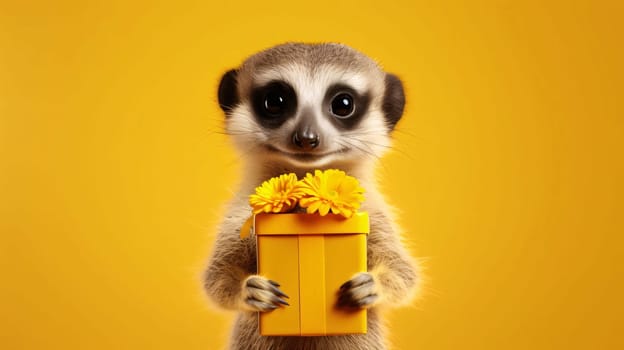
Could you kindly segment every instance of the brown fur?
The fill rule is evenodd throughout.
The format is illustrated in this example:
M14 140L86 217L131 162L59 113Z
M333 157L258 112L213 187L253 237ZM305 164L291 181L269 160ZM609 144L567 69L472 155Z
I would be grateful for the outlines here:
M265 349L281 350L288 349L317 350L386 349L383 325L380 310L385 306L393 307L409 302L418 280L416 266L402 244L392 216L392 211L378 191L373 171L375 162L382 151L375 150L374 157L363 157L351 159L336 159L327 165L307 167L289 164L275 157L262 155L263 148L256 146L255 153L245 160L245 181L227 208L227 215L222 222L208 267L205 273L205 288L208 295L220 306L239 312L230 341L230 349L242 350ZM350 296L363 307L368 308L368 334L355 335L308 337L268 337L258 335L257 311L266 311L249 304L246 300L249 296L245 280L257 273L255 235L241 240L239 235L241 227L250 214L247 198L262 181L286 172L295 172L300 177L316 168L339 168L358 178L366 191L366 199L361 208L369 213L371 225L367 243L368 272L372 278L370 283L363 286L364 294L353 289ZM343 45L331 44L312 45L300 44L286 44L262 52L248 59L238 71L237 86L241 104L240 108L226 111L231 119L240 118L246 110L243 105L247 99L247 87L252 85L255 71L273 67L280 64L298 62L312 70L318 67L319 62L361 73L367 76L371 91L380 93L374 101L380 111L383 103L385 75L374 62L358 52ZM387 138L391 128L376 129L378 138ZM362 298L370 293L379 296L373 300ZM369 118L384 118L371 112ZM245 144L254 144L255 140L244 139ZM248 135L242 136L232 133L236 137L252 138Z

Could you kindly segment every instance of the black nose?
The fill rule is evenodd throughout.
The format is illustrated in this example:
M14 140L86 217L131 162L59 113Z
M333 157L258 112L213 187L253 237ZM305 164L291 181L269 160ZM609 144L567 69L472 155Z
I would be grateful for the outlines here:
M320 141L319 134L307 128L304 129L295 131L292 136L292 141L294 145L302 149L307 151L311 150L315 148L319 145Z

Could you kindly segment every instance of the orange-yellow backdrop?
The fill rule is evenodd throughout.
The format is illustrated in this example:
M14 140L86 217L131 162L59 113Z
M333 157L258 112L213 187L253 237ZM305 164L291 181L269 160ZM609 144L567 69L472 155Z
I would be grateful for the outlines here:
M116 1L1 1L0 14L0 349L218 349L224 345L232 315L208 308L198 281L225 202L240 176L236 155L219 131L222 117L215 100L215 90L220 74L259 49L285 41L341 41L362 50L405 80L409 104L396 134L396 151L385 158L379 171L392 202L403 210L402 222L414 254L425 258L430 282L420 302L390 315L392 340L398 349L623 349L623 194L622 21L624 14L622 2L474 2L352 1L212 3L207 1L159 3Z

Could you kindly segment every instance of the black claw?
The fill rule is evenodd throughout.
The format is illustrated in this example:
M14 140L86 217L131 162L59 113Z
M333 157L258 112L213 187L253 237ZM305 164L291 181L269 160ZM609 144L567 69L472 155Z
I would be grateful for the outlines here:
M338 306L342 308L351 309L352 309L357 307L352 303L344 300L340 302L339 301Z
M273 293L281 297L289 298L290 297L283 292L283 291L278 288L274 286L271 290Z
M349 292L345 292L347 293L342 294L338 297L337 306L345 308L360 308L365 307L374 303L378 298L378 294L370 294L363 298L359 299L354 299L353 295Z
M276 296L272 296L271 298L271 302L274 304L278 304L290 306L291 305L284 300Z
M273 304L266 303L250 297L245 301L249 304L261 310L273 310L277 308L277 306Z
M352 281L350 280L344 283L340 286L340 290L342 291L346 289L349 289L352 284Z
M280 284L272 280L268 280L269 283L276 287L280 287Z
M350 295L348 294L341 294L339 298L337 304L340 306L347 307L352 305L352 299Z
M372 283L373 279L371 275L367 273L360 273L353 278L344 283L340 286L340 291L347 289L354 288L368 283Z

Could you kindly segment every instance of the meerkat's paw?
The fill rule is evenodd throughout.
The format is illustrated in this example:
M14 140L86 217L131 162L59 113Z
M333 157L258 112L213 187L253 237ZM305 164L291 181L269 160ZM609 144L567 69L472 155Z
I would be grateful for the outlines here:
M289 298L284 292L279 289L280 285L276 282L257 275L252 275L243 280L242 296L243 308L252 311L257 311L264 312L273 310L280 306L286 306L290 305L282 298Z
M337 305L344 308L368 308L375 305L379 298L379 294L376 282L372 274L365 272L356 274L353 278L346 282L340 287Z

